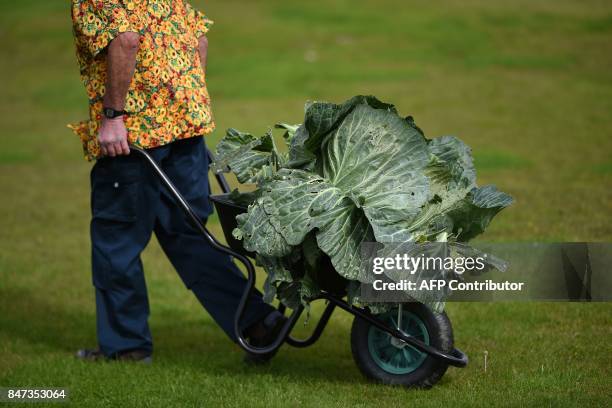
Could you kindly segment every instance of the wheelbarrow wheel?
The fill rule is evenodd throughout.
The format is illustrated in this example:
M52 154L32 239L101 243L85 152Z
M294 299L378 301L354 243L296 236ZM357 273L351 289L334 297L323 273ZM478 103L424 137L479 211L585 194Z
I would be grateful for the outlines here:
M372 325L363 319L356 317L353 322L351 333L351 346L354 359L359 369L367 378L380 383L410 387L429 388L439 381L447 370L448 365L441 361L418 350ZM403 332L420 340L444 352L450 352L453 348L453 335L451 323L445 313L435 313L421 303L407 303L402 306L402 321L400 327ZM397 327L398 314L396 309L377 316L382 321L390 326Z

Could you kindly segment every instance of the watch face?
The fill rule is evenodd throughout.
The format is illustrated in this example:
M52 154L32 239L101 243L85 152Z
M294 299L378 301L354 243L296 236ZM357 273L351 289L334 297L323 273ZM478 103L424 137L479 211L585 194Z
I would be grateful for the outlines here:
M123 111L117 111L111 108L104 108L103 110L104 116L111 119L121 116L126 113Z

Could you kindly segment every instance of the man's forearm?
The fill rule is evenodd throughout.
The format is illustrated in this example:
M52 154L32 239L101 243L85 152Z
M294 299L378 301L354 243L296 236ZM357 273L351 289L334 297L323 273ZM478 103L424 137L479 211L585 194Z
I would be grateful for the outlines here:
M124 110L126 97L133 76L136 63L136 56L139 45L139 35L132 32L122 33L110 43L107 52L107 76L103 101L104 107L120 111ZM129 150L127 130L122 117L118 117L111 119L103 117L101 121L98 137L102 155L114 157L118 155L129 155Z
M198 38L198 49L201 66L203 71L206 72L207 58L208 40L206 36L201 36L203 37Z
M107 76L105 93L103 102L104 107L108 107L118 110L123 110L125 105L126 96L133 76L136 63L136 57L139 45L139 35L132 32L127 32L121 34L110 43L107 54Z

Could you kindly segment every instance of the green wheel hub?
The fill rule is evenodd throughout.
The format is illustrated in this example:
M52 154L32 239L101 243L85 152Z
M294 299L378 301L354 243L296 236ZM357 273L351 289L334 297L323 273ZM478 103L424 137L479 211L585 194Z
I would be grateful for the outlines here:
M411 373L420 367L427 357L427 354L420 351L374 326L370 326L368 337L368 347L370 354L378 366L385 371L392 374L401 375ZM402 312L401 331L405 334L415 338L429 345L430 343L429 334L423 321L416 315L407 311ZM398 316L397 309L380 315L379 319L389 326L398 327L397 322Z

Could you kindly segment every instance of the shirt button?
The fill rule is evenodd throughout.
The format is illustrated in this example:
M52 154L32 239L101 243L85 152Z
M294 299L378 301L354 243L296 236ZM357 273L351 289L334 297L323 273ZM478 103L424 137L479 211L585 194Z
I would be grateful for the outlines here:
M113 187L117 189L118 187L119 189L119 183L117 182L115 182L113 186Z

